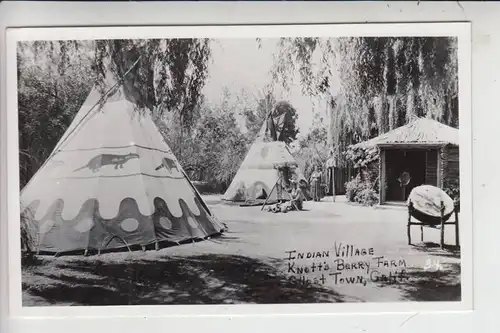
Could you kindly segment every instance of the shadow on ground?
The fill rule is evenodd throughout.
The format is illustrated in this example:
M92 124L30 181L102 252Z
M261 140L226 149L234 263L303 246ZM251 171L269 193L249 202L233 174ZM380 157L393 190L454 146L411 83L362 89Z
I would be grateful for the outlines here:
M383 287L390 286L395 287L401 290L403 299L410 301L426 302L427 301L461 301L461 285L460 281L461 271L461 266L457 263L449 263L442 265L439 269L435 268L431 268L427 270L417 269L411 269L406 272L405 276L406 278L402 280L380 283L378 287Z
M233 303L298 303L343 302L343 297L333 291L292 281L279 273L272 261L267 263L248 257L233 255L201 255L190 257L164 257L153 260L141 260L115 262L99 260L92 261L79 259L60 262L52 261L50 269L42 267L32 267L30 271L29 284L23 282L23 291L38 299L43 299L45 304L102 305L149 305L172 304L210 304Z
M420 252L424 252L426 255L443 257L459 259L461 255L460 252L460 247L455 245L444 245L443 249L441 249L439 244L434 242L424 242L419 244L414 244L412 248Z

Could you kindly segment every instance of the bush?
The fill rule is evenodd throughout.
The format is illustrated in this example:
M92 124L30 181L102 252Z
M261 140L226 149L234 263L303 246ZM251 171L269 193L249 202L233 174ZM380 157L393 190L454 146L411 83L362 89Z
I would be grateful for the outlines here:
M372 206L377 204L379 200L378 194L376 191L371 188L367 188L360 190L355 199L357 201L356 202L361 204L365 206Z
M367 180L363 180L359 173L355 178L350 181L346 183L346 197L349 202L354 202L359 203L366 206L372 206L378 202L378 194L375 188L377 184L373 184L373 183Z
M355 202L355 199L359 191L362 190L362 184L360 176L358 175L353 179L345 184L347 200L351 202Z
M20 221L21 223L21 247L23 251L27 253L31 253L33 249L33 242L34 242L30 228L29 221L24 215L21 215Z
M20 221L21 223L20 227L21 231L20 235L21 245L21 260L23 266L30 266L34 265L38 262L34 250L35 241L33 237L33 230L31 230L32 226L30 226L29 219L25 215L21 215Z

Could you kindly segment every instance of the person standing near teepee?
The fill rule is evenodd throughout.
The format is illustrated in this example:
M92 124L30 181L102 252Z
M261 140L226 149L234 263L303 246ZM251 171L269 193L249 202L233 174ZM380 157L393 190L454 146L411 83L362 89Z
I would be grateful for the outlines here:
M321 178L322 174L317 165L315 165L312 173L310 179L311 189L312 193L312 197L314 201L320 201L321 197Z

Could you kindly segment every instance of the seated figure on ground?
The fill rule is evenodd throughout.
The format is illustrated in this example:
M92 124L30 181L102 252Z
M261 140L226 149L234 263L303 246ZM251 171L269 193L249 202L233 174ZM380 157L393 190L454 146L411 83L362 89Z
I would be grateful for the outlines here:
M291 193L291 198L290 205L292 210L296 209L298 210L302 210L303 206L303 202L305 199L304 195L301 189L294 180L291 183L292 188Z

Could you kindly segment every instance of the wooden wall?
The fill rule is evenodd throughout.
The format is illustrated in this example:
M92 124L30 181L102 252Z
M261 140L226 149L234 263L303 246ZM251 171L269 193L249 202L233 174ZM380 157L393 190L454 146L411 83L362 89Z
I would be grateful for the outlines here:
M459 160L459 147L457 146L448 145L443 149L446 160L444 164L443 171L443 186L447 186L451 184L459 184L460 177Z
M335 174L334 178L335 194L338 195L346 195L346 190L345 183L355 178L361 171L361 169L355 169L352 167L347 167L339 168L337 167L333 169ZM379 173L379 164L378 159L376 162L372 163L367 166L367 170L371 181L375 181L378 177Z
M327 195L331 195L332 186L336 187L335 188L335 194L338 195L345 195L346 191L345 187L345 183L349 181L354 175L355 171L351 168L344 167L344 168L335 167L334 170L334 179L333 184L328 184L329 187L330 185L329 191Z
M444 188L451 184L459 182L459 147L450 145L449 145L437 150L428 150L427 155L426 180L426 184Z
M387 188L387 182L386 155L386 151L384 150L379 149L379 187L378 185L379 191L379 204L383 204L386 200Z

